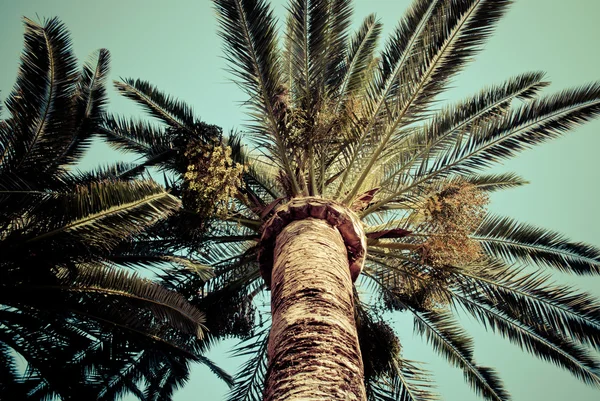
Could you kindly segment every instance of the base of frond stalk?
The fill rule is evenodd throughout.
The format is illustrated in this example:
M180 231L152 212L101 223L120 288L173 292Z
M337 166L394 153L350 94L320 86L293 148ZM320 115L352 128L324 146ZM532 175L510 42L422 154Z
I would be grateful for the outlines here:
M352 278L348 268L348 256L345 243L339 231L325 220L308 217L288 224L277 237L274 252L271 293L272 327L268 345L269 366L265 386L265 401L299 400L366 400L363 365L355 326Z

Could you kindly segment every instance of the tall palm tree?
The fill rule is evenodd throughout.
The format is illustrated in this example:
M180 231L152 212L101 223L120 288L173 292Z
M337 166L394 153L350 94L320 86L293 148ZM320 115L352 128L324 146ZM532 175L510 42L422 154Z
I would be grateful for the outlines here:
M0 122L0 364L0 399L95 399L109 400L131 393L143 400L167 399L187 378L189 360L205 362L226 380L228 376L200 354L208 345L197 340L203 333L205 315L187 302L183 296L123 269L128 260L115 257L114 250L126 248L133 236L140 235L155 223L176 213L182 203L150 179L131 181L117 177L132 166L119 164L84 173L71 171L90 143L90 139L100 131L106 102L105 83L109 65L109 53L102 48L81 70L77 67L66 28L56 19L49 19L42 25L25 18L25 46L16 83L6 102L9 116ZM162 257L135 262L146 265L169 262L191 265L207 280L210 270L183 258ZM26 361L25 375L17 365L18 355Z
M416 329L447 361L463 370L470 386L487 400L506 400L510 398L495 370L475 363L472 340L452 314L458 310L469 312L488 329L506 337L526 351L563 368L585 382L598 387L600 363L591 351L600 349L600 304L594 297L568 286L552 284L548 268L571 274L592 275L600 274L600 249L570 241L560 234L487 213L488 193L525 184L516 174L484 174L484 170L524 149L556 137L600 114L600 84L591 84L550 95L539 95L548 84L542 72L528 72L487 88L457 104L438 105L438 98L453 77L474 57L510 4L508 0L415 0L377 56L381 25L370 15L357 32L350 34L351 2L347 0L290 0L285 36L278 42L277 21L265 0L214 0L227 59L239 85L247 91L251 123L243 136L234 135L219 142L175 141L180 128L193 122L190 108L161 94L146 82L127 80L116 85L125 95L139 101L168 125L162 130L109 119L107 134L118 145L141 153L151 165L159 141L187 161L187 168L177 179L186 208L206 213L205 199L219 199L220 206L212 209L212 223L205 227L202 258L213 266L216 275L195 293L193 303L218 298L244 300L236 313L242 316L263 288L271 289L271 329L258 331L239 352L255 354L242 369L230 400L336 399L409 400L435 400L428 375L414 362L402 358L400 341L382 317L385 311L401 311L413 315ZM166 282L193 293L193 281L180 276ZM238 176L244 182L237 192L225 190ZM248 153L241 139L256 143L256 149ZM222 185L213 181L213 171L221 171Z

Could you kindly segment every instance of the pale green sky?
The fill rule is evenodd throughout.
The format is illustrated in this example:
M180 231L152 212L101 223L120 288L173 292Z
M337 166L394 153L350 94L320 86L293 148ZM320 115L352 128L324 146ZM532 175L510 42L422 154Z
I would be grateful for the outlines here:
M112 56L111 78L130 77L148 80L163 90L188 102L206 122L219 125L226 130L240 126L244 119L240 103L245 97L229 79L221 53L221 44L216 34L215 16L209 0L95 0L0 0L0 98L4 99L15 79L22 42L21 15L33 18L59 16L71 32L76 54L81 61L99 47L109 48ZM553 84L546 93L600 79L600 53L596 44L600 36L600 0L551 1L545 0L517 0L480 56L458 78L446 99L453 100L474 92L486 84L495 83L522 72L533 70L545 70ZM600 121L594 121L555 141L525 152L496 171L516 171L532 182L529 186L494 195L491 208L494 212L515 217L522 221L563 232L573 239L600 246L600 214L596 209L599 187L600 158L596 154L600 145ZM568 373L524 353L507 341L487 333L479 326L465 319L465 325L475 337L477 362L498 369L515 401L537 400L552 401L590 401L600 399L600 391L580 383ZM394 317L406 357L426 362L435 375L439 391L445 400L478 400L463 380L462 373L431 352L428 346L412 334L412 321L399 315ZM205 368L196 368L188 386L176 394L175 401L220 400L227 391ZM356 0L355 24L372 11L377 14L389 32L409 4L409 0ZM226 350L235 342L228 342L208 355L227 369L234 371L241 361L229 358ZM117 97L111 88L110 111L129 114L136 111L131 102ZM94 165L114 157L105 147L98 147L86 158L86 165ZM600 296L600 279L566 279ZM284 0L276 0L276 10L282 15Z

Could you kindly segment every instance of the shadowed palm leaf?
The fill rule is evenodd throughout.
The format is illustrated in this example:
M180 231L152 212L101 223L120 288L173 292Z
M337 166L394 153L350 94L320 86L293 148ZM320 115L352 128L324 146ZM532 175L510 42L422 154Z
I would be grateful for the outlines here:
M106 100L104 82L108 71L109 53L102 49L78 72L66 29L56 18L41 24L25 19L25 46L16 85L6 101L9 116L0 123L0 294L0 358L2 362L0 398L39 399L116 399L129 392L143 399L166 399L187 377L190 359L205 362L227 381L231 378L200 355L208 345L198 341L203 335L205 316L181 295L118 267L119 260L110 253L116 249L131 248L130 239L143 233L157 222L173 215L180 207L180 201L151 180L128 181L118 178L133 167L122 163L83 173L68 170L83 155L92 136L100 133ZM160 260L187 265L192 262L176 255L161 255ZM25 373L15 363L18 354L27 362ZM194 265L205 279L211 276L207 268Z

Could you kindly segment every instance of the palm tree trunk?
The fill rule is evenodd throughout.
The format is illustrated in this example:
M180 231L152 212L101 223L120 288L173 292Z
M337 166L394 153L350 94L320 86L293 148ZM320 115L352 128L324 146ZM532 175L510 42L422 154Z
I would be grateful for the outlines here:
M268 345L269 368L265 388L265 400L366 400L363 368L354 317L353 286L345 243L337 228L331 226L327 221L311 217L291 222L277 235L271 279L272 327Z

